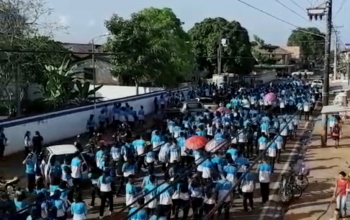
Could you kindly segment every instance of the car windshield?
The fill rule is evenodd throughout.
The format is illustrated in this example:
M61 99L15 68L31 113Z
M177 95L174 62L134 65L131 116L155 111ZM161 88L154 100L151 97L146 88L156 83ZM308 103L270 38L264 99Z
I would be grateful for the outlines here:
M50 160L50 164L52 164L56 161L57 161L61 164L63 164L66 157L67 158L69 159L67 160L71 161L74 157L74 153L70 154L66 154L58 155L52 155L51 159ZM82 156L81 155L80 153L79 155L79 159L83 160Z
M321 85L322 81L320 80L314 80L313 83L320 83Z
M199 101L200 102L204 104L209 104L213 103L213 99L211 98L200 98Z
M190 109L194 109L203 108L203 107L202 103L187 103L187 108Z

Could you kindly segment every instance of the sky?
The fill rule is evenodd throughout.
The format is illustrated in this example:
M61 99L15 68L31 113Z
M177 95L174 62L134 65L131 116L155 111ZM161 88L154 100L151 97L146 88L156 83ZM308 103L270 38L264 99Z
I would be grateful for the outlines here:
M62 31L55 34L55 39L63 42L78 43L88 43L93 38L107 32L104 26L104 21L109 18L114 14L127 18L133 13L148 7L154 7L158 8L169 7L184 23L184 29L189 30L195 23L199 22L208 17L222 17L228 20L236 20L249 31L250 36L256 35L263 39L268 43L282 46L286 44L291 31L297 27L318 27L321 31L325 31L325 20L311 21L308 19L306 8L316 7L322 4L326 0L278 0L286 6L285 8L276 0L241 0L280 19L291 24L288 24L277 19L271 17L236 0L97 0L47 0L48 7L53 8L53 19L68 27L67 31ZM350 0L333 0L333 21L334 25L339 26L340 44L343 45L350 42L350 20L346 13L350 13ZM106 40L104 36L95 40L95 44L102 43Z

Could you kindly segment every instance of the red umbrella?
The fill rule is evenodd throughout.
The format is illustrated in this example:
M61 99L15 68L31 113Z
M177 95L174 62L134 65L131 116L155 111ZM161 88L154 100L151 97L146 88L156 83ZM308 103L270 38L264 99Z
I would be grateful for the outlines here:
M194 150L197 150L203 148L207 144L208 140L204 136L200 136L196 135L197 136L193 136L187 139L185 143L186 148Z
M229 113L232 111L228 108L224 107L221 107L217 109L218 112L223 113Z

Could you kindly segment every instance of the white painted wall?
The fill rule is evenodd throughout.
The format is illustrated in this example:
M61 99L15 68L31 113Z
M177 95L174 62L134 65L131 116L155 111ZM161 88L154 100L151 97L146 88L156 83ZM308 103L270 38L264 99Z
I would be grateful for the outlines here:
M127 97L136 95L136 87L132 86L127 86L107 85L103 85L103 87L97 91L96 96L99 97L103 97L103 101L104 99L105 101L114 99ZM165 90L163 88L153 87L139 87L139 95L157 91L161 91ZM92 84L90 88L91 91L94 87Z
M38 130L44 138L44 144L48 144L57 141L71 137L87 132L86 128L86 124L90 114L94 114L94 106L90 105L51 113L20 119L12 120L0 123L0 127L3 127L5 134L8 139L8 145L5 151L5 155L12 154L23 150L23 138L26 131L30 131L33 135ZM127 102L137 110L141 105L144 107L146 115L154 112L154 98L164 94L164 92L155 92L150 94L146 94L103 102L96 104L97 112L99 112L103 106L107 105L111 109L114 103L123 103ZM185 93L188 89L183 89Z

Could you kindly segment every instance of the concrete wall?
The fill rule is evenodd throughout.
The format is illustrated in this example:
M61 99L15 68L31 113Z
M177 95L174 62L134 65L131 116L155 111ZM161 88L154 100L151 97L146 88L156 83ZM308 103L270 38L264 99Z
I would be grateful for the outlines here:
M94 108L93 104L88 106L80 107L31 117L20 119L16 119L0 123L0 127L4 128L6 137L8 138L8 145L5 151L5 155L7 155L23 150L23 138L26 131L30 131L33 135L34 131L39 131L45 139L45 144L47 144L81 134L87 132L86 128L86 124L90 114L94 114ZM108 108L112 108L114 103L125 103L127 102L136 109L139 109L141 105L144 106L145 112L147 114L154 112L154 106L153 102L154 98L166 93L161 91L141 95L101 102L96 105L96 112L99 112L103 106L108 105ZM185 93L188 89L182 89Z
M103 97L103 100L108 100L132 96L136 95L136 87L132 86L124 86L108 85L104 85L102 88L97 91L96 96L99 97ZM163 88L151 87L139 87L139 95L153 92L157 91L161 91L165 90ZM90 87L91 91L92 90L94 86L92 84Z

